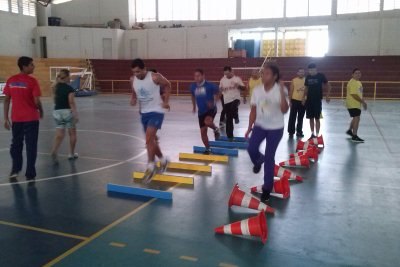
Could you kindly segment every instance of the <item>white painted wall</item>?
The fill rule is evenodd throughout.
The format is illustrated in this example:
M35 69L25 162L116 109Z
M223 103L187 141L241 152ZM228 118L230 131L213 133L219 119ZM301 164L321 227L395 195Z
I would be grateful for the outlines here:
M187 34L187 58L223 58L228 56L228 30L226 26L211 26L209 27L198 27L188 28L186 32Z
M60 17L65 21L67 25L86 24L105 24L109 21L118 17L126 28L130 28L132 20L129 16L131 6L133 5L128 2L132 0L76 0L51 6L51 16Z
M39 41L40 37L47 37L47 50L49 58L103 58L103 38L112 38L112 59L118 59L122 57L120 51L123 51L123 39L124 31L117 29L94 29L86 28L64 27L37 27L35 31L36 44L36 51L39 56L40 52L40 48Z
M33 31L37 24L36 17L27 16L5 12L0 11L0 32L2 37L0 41L0 55L11 56L19 56L23 55L28 56L34 56L34 50L35 46L32 42L33 35Z

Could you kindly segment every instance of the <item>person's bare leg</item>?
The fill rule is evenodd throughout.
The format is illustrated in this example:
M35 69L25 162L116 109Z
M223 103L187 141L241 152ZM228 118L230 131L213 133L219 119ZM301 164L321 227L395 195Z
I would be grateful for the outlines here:
M65 129L56 128L56 134L54 138L53 145L51 152L52 155L55 156L57 155L58 151L59 148L64 138L65 134Z
M203 126L200 130L201 134L201 138L203 143L206 148L209 148L209 141L207 133L208 129L208 128L206 125L204 128Z
M159 140L156 134L155 139L155 156L157 156L160 160L163 156L163 155L159 146Z
M206 126L209 128L213 129L211 130L216 130L217 128L217 127L214 123L213 118L211 116L207 116L205 119L205 121L204 121Z
M150 163L155 161L155 157L157 148L156 141L156 135L157 129L153 127L148 127L146 131L146 142L148 157L148 162Z
M350 123L350 127L349 129L354 135L354 117L353 117Z
M70 155L74 156L75 152L75 149L77 141L77 135L76 128L72 128L68 130L69 134L70 142Z
M310 118L310 124L311 134L314 135L314 118Z
M358 132L359 125L360 121L360 116L356 117L354 117L353 120L353 135L356 136L357 136Z
M319 136L320 130L320 120L321 119L317 118L315 120L316 124L315 122L316 130L316 136Z

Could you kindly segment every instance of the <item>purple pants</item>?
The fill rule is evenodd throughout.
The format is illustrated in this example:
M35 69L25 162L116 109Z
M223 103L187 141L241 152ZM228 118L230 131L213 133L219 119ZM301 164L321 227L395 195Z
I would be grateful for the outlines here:
M251 160L254 165L260 165L264 162L264 182L263 189L269 192L271 192L273 188L274 177L275 159L275 154L278 146L283 135L284 129L270 130L266 130L258 126L254 126L249 142L248 148L248 152ZM260 152L259 148L264 139L266 139L266 143L265 155Z

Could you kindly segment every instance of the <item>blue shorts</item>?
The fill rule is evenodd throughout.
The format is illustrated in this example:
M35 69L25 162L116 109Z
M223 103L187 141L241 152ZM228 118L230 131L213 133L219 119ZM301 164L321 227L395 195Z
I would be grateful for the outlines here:
M54 110L53 113L53 117L55 121L57 130L58 129L73 129L76 127L75 122L75 120L70 109L61 109L59 110Z
M163 113L151 112L147 113L142 113L141 116L141 120L143 127L144 131L146 131L148 127L152 127L158 129L158 130L161 129L162 123L163 123L164 115Z

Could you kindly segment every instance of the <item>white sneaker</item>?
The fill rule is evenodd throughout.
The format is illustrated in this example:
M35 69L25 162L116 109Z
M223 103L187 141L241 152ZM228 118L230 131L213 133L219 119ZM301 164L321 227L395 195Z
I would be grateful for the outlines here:
M79 158L79 154L77 153L73 153L75 154L69 154L68 156L68 160L74 160Z
M144 174L143 181L144 184L149 184L152 180L155 175L156 175L157 171L157 169L154 163L153 164L149 164L149 165L146 170Z
M168 158L162 158L160 161L160 168L158 169L158 173L162 173L166 171L169 163L170 162Z

